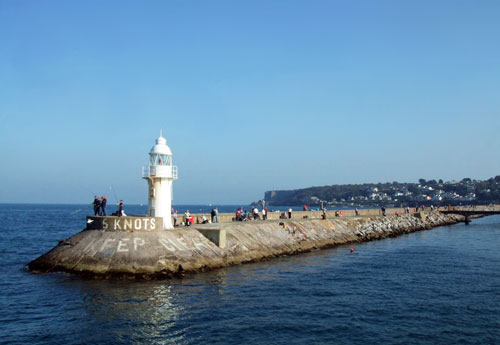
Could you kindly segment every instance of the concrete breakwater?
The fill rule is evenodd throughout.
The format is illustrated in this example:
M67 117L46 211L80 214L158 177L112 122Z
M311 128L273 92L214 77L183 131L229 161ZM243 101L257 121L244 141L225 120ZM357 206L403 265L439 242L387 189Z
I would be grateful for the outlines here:
M316 219L240 222L198 225L170 230L129 231L99 230L87 229L59 243L56 247L28 264L30 270L37 273L59 271L69 272L95 278L103 278L125 276L147 279L168 277L185 273L200 271L287 255L344 244L374 240L463 221L465 217L457 215L445 215L437 212L426 215L415 214L381 217L338 217L324 220Z

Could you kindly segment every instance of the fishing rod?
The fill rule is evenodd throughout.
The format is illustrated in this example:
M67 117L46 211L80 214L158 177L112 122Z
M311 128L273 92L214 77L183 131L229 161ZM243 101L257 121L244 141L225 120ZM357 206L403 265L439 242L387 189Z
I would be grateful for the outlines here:
M87 193L89 193L95 196L98 195L96 194L92 191L89 189L82 187L84 186L78 185L78 187Z
M85 192L85 194L89 193L94 196L98 195L96 194L92 191L90 189L86 188L79 184L76 184L77 187L81 189L81 190ZM78 209L69 213L70 214L75 214L81 211L82 211L82 209ZM92 205L94 201L92 201L91 205ZM84 204L87 205L87 203Z
M116 195L115 191L112 185L110 185L109 189L112 190L115 202L116 205L118 203L118 199Z

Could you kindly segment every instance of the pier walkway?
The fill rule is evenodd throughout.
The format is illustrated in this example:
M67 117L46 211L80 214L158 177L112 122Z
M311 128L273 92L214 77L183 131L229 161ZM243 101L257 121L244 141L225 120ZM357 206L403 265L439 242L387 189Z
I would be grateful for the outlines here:
M293 220L316 219L322 219L322 211L313 210L301 211L292 211L292 218L281 218L282 213L288 214L287 210L281 210L279 211L269 211L268 213L267 220L278 220L282 221ZM326 218L330 219L340 217L365 217L382 216L382 211L377 208L372 208L368 209L359 209L357 216L354 209L331 209L326 212ZM218 222L221 223L234 222L236 217L234 213L219 213L218 218ZM207 219L211 219L210 213L190 213L194 218L194 224L201 224L204 215ZM405 214L405 208L389 208L385 210L388 217L396 214L403 215ZM431 213L431 209L427 207L424 211L421 207L417 213L414 208L410 208L410 214L421 213L427 214ZM185 222L185 218L183 214L179 214L178 221L178 225ZM250 219L247 221L256 222L263 222L262 217L262 213L258 213L260 218L256 220ZM433 210L436 212L437 208Z
M444 214L457 214L465 217L467 223L470 216L486 216L500 214L500 207L496 206L489 206L467 207L451 207L440 209L440 212Z
M442 207L436 208L432 211L428 206L424 209L420 208L417 213L415 208L410 208L410 214L423 214L427 215L433 212L439 211L444 214L456 214L465 216L468 220L468 216L481 215L487 216L489 215L500 214L500 205L494 205L490 206L460 207ZM269 211L267 220L285 220L322 219L322 211L311 210L305 211L292 211L292 218L280 219L282 213L288 214L286 209L278 211ZM337 210L340 217L356 217L355 209L331 209L326 212L326 218L337 218ZM368 209L359 209L357 217L365 217L382 216L382 211L378 208L372 208ZM219 213L218 217L219 223L231 222L235 221L235 213ZM191 213L194 218L194 224L201 224L204 215L207 219L211 219L210 213ZM405 215L405 208L387 208L386 211L387 216L398 214ZM184 215L179 213L178 224L185 222ZM261 212L257 221L263 221ZM248 221L256 221L252 219Z

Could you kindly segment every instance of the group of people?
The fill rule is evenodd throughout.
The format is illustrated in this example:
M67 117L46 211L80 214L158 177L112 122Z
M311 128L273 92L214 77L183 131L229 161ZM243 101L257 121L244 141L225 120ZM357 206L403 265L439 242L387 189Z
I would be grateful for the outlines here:
M190 226L194 223L194 219L193 215L191 215L188 208L184 214L185 223L184 221L184 226ZM215 208L211 210L211 222L214 223L218 223L218 208ZM174 223L174 227L178 226L179 220L179 215L177 210L175 210L172 206L172 214ZM210 222L205 215L202 215L202 224L205 224Z
M106 216L106 211L107 199L106 195L101 197L95 196L92 204L94 208L94 216ZM114 213L111 215L118 216L125 216L125 214L123 210L123 200L120 200L119 204L117 204L118 208L118 210Z
M280 218L281 219L291 219L292 217L292 208L289 208L287 213L283 212L281 213Z
M263 207L261 213L257 207L253 207L251 212L242 209L244 208L237 208L235 220L237 221L260 220L267 220L268 216L268 209ZM100 197L95 196L93 201L94 213L95 216L106 216L107 197L105 196ZM202 216L202 223L218 223L218 217L219 215L218 208L214 208L210 211L211 221L210 221L204 216ZM185 221L184 225L189 226L193 224L194 218L187 209L184 215ZM125 216L123 208L123 199L117 204L118 210L111 215L115 216ZM281 219L292 219L292 208L288 208L288 212L282 212L280 216ZM179 225L178 212L172 206L172 214L175 227ZM386 207L382 206L380 208L380 212L383 216L387 215ZM326 206L321 209L323 219L326 219ZM343 216L343 211L337 211L335 213L335 217ZM408 206L404 208L404 214L410 214L410 209ZM354 211L356 216L360 215L357 206ZM416 206L413 210L415 213L419 211L420 207ZM430 206L431 211L435 210L433 205ZM306 204L303 209L308 210ZM421 209L426 210L424 205ZM262 219L260 215L260 214L262 214Z
M250 214L247 210L243 210L242 208L238 208L235 215L235 220L237 221L241 221L256 220L260 219L259 211L257 207L253 207L252 212L252 217ZM267 208L263 208L261 214L262 212L262 220L267 220L268 210Z
M187 226L189 226L193 224L194 218L190 213L188 209L187 209L184 215L185 219L184 225ZM174 223L173 226L176 227L178 226L179 218L178 212L176 209L175 212L173 206L172 209L172 214Z
M268 211L267 207L263 207L261 211L256 207L252 207L251 211L242 208L238 208L235 214L235 221L263 220L267 220L268 216ZM194 223L194 218L187 209L184 215L184 222L179 223L179 215L177 210L172 207L172 214L174 226L182 225L189 226ZM94 207L95 215L106 215L105 209L106 205L106 195L99 199L96 195L94 202ZM204 214L197 221L203 224L210 223L219 223L219 212L217 207L211 209L210 216L210 221ZM289 208L288 211L282 212L279 218L282 219L292 219L292 208ZM123 212L123 203L121 199L118 205L119 208L115 215L120 216L125 215ZM327 219L327 208L323 206L321 209L321 219ZM387 211L385 206L381 206L379 211L383 216L387 216ZM335 217L340 217L344 216L344 212L341 210L335 210ZM357 206L354 210L356 216L359 216L360 212ZM308 206L304 205L302 210L307 211L310 210ZM404 213L410 213L410 208L406 206ZM418 212L420 206L416 206L413 211ZM431 205L431 211L435 208ZM421 208L425 209L425 205ZM306 219L308 216L304 216Z
M106 216L106 210L107 198L106 196L102 196L101 198L97 196L94 196L93 206L94 208L94 215L97 216Z

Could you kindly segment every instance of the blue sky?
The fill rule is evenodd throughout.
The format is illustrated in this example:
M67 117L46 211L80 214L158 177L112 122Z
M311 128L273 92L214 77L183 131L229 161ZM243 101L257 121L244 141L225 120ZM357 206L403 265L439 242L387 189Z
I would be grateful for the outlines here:
M100 1L1 1L0 11L0 202L89 203L94 194L110 194L110 187L128 203L147 203L146 181L141 180L141 166L147 164L148 153L161 128L173 153L174 164L179 167L179 180L174 183L174 203L246 203L263 198L265 190L298 188L333 184L398 181L415 182L420 178L460 179L465 177L484 179L500 174L500 26L498 1Z

